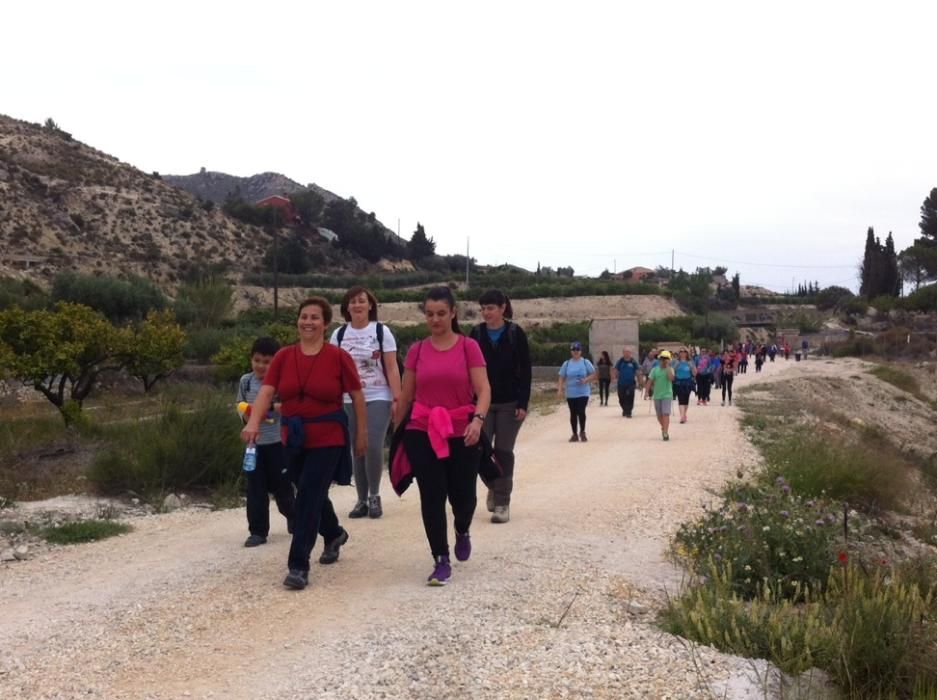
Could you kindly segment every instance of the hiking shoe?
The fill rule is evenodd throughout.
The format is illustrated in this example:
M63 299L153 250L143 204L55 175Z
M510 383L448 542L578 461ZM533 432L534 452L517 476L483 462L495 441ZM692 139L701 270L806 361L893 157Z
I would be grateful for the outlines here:
M380 518L383 513L380 495L376 495L374 496L369 496L368 503L368 514L369 518L374 519Z
M368 502L364 501L358 501L355 505L353 509L348 513L348 518L362 518L369 515L369 506Z
M308 571L298 570L300 569L290 569L282 584L286 587L297 590L303 590L308 584Z
M341 534L336 538L325 544L324 549L319 560L319 564L330 564L334 563L338 560L340 547L348 541L349 537L348 532L342 528Z
M427 585L432 586L443 586L447 584L451 577L451 567L449 558L446 554L434 558L434 569L427 580Z
M587 437L584 431L580 434L580 438L579 438L581 442L587 442Z
M679 422L682 424L686 423L687 421L687 417L681 417Z
M663 441L669 441L669 434L666 432L662 432L662 437Z
M507 523L510 519L510 513L509 506L496 506L491 517L491 523Z
M495 497L493 489L489 489L487 495L486 501L486 505L488 512L494 512L496 507L495 504Z
M722 406L724 407L726 405L724 399L721 403Z
M457 531L454 549L455 556L458 561L466 561L470 558L472 547L469 533L458 533Z
M624 410L622 410L622 415L623 417L627 417L628 415L626 411Z
M569 440L569 442L579 442L579 437L577 434L573 434Z
M267 537L258 535L252 534L244 541L244 547L253 547L261 545L267 543Z

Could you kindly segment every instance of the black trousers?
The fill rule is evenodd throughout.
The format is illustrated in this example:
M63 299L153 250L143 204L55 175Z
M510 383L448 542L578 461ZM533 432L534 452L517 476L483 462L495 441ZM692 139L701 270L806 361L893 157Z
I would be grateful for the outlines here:
M273 493L278 510L286 519L291 529L295 506L293 486L289 477L288 464L284 447L280 442L266 445L256 445L256 470L246 473L246 509L249 531L252 535L266 537L269 533L270 522L269 515L269 494Z
M633 411L636 387L633 383L629 385L618 385L618 397L619 403L624 415L630 416Z
M610 391L610 386L611 380L604 379L600 379L599 384L600 404L605 404L607 405L609 397Z
M722 380L722 397L723 403L726 399L726 395L728 391L728 398L731 403L732 399L732 387L734 376L733 374L724 374Z
M433 556L449 556L448 532L446 513L446 500L451 505L456 533L469 533L477 501L476 494L480 449L477 445L468 447L461 437L448 439L450 455L443 459L438 458L430 443L428 433L418 430L406 430L404 434L404 447L420 492L422 521Z
M334 447L306 448L290 451L290 475L297 487L293 536L288 559L288 568L308 571L311 553L318 534L322 535L326 542L330 542L343 533L333 506L328 496L328 490L335 477L339 461L347 446Z
M709 401L711 392L712 380L711 375L699 374L697 376L697 394L699 399L705 401Z
M567 403L569 408L571 429L573 434L581 433L585 433L586 417L586 408L590 397L579 397L577 398L567 398ZM577 422L578 424L578 432L577 429Z

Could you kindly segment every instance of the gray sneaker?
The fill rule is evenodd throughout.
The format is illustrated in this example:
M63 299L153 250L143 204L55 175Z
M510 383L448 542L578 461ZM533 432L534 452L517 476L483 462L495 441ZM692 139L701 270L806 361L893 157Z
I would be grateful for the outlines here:
M491 517L491 523L507 523L510 519L510 511L509 506L496 506Z
M373 496L369 496L368 501L368 514L369 518L374 519L380 518L383 513L380 495L375 495Z

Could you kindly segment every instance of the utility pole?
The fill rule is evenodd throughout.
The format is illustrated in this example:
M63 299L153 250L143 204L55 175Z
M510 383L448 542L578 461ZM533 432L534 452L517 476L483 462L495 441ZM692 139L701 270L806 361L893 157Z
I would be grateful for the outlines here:
M279 266L278 245L278 230L279 210L273 207L271 212L273 225L272 226L274 261L274 322L278 322L278 270Z
M466 292L468 292L469 285L470 281L469 277L470 267L470 237L467 236L466 255L466 259L465 282Z
M672 249L671 271L671 278L672 280L675 274L675 249Z

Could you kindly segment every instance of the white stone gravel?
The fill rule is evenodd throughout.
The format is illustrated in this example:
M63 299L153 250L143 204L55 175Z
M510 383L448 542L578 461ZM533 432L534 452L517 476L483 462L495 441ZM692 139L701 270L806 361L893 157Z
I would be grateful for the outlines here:
M655 421L639 399L635 419L626 421L615 407L589 406L588 444L568 444L566 410L532 418L520 434L516 493L509 525L489 524L482 501L472 533L475 550L470 562L455 564L452 585L436 590L422 585L431 567L414 487L399 501L387 492L384 519L343 522L352 535L336 566L313 565L310 588L299 593L282 589L288 540L278 515L268 545L251 550L240 547L246 531L243 510L214 513L191 509L133 519L135 532L104 542L45 551L25 561L0 564L0 698L353 698L360 700L387 698L676 698L751 697L759 687L737 681L752 669L751 663L690 645L661 631L654 622L667 591L677 590L681 575L666 561L665 548L675 527L713 497L706 491L758 458L737 429L735 408L691 407L689 424L672 426L670 443L661 442ZM332 489L338 511L345 513L353 503L352 489Z

